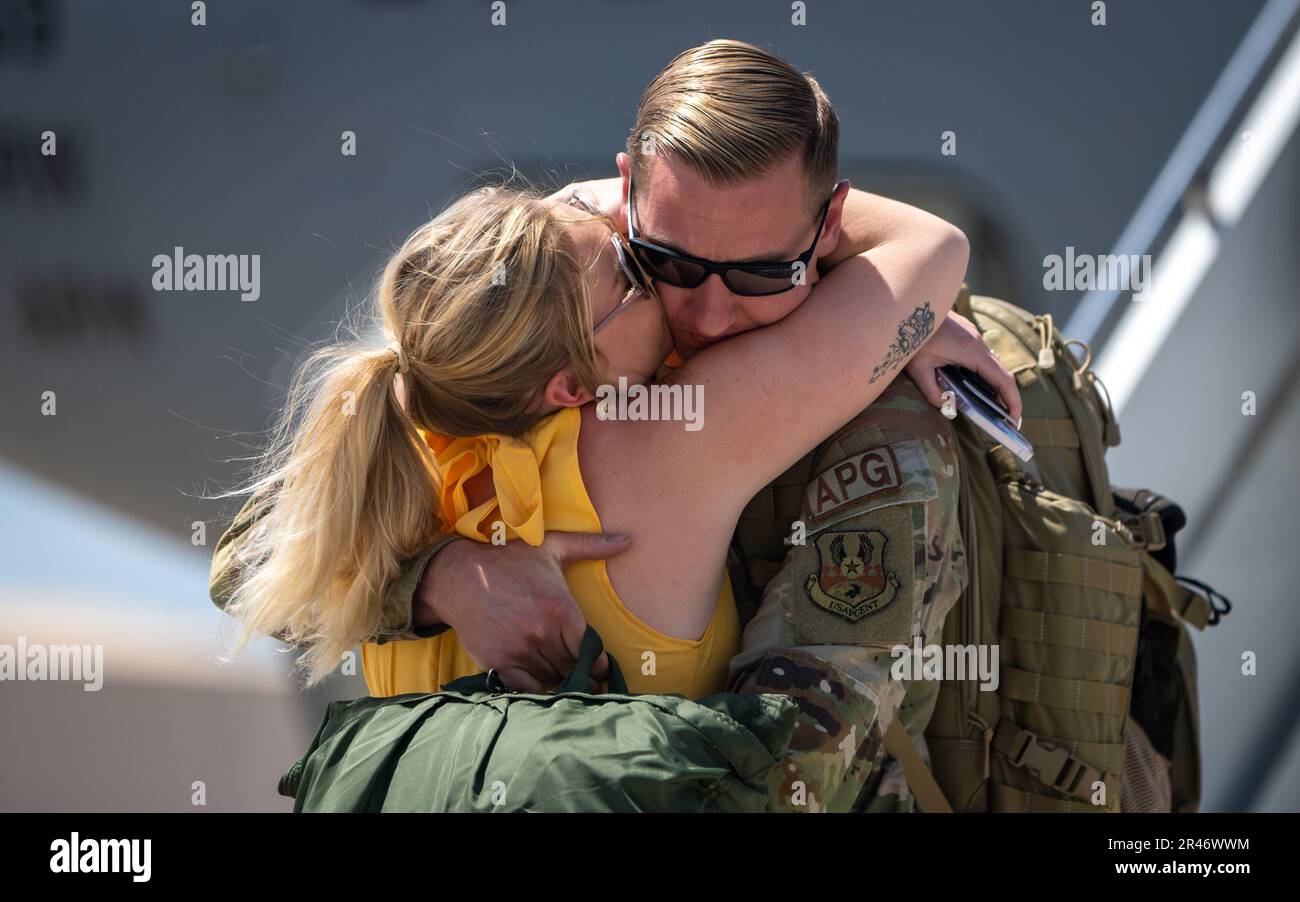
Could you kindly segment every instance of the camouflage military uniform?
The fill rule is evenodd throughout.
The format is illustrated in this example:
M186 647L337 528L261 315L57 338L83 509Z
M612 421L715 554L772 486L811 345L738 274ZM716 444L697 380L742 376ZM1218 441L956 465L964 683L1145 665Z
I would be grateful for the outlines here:
M746 626L740 654L731 663L731 691L787 693L800 705L800 719L786 758L770 777L772 811L912 811L915 805L898 761L885 752L884 733L897 717L928 763L922 736L937 699L938 680L898 681L891 676L891 647L939 640L943 621L966 585L966 562L958 522L959 479L957 449L952 426L927 402L909 378L901 375L880 399L760 494L745 510L733 548L732 577L741 606L761 593L761 603Z

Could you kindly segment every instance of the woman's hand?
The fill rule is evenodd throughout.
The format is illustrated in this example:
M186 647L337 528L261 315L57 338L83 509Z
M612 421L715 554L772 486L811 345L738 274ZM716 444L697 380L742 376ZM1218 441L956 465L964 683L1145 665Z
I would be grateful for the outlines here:
M973 323L955 312L950 312L932 337L919 349L904 369L932 405L939 409L942 405L942 393L934 373L939 367L950 365L965 367L981 376L996 390L1012 421L1019 423L1022 413L1021 399L1015 379L985 344Z

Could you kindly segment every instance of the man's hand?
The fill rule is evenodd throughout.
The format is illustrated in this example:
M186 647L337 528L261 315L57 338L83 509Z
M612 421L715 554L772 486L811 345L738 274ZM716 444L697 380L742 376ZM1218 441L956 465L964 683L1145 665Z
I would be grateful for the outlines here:
M942 406L942 393L934 374L939 367L952 364L964 367L983 377L997 392L1000 399L1007 408L1011 420L1018 423L1022 414L1021 398L1014 377L984 343L977 328L966 318L951 311L935 333L910 360L905 370L932 405L938 408Z
M580 560L606 559L624 551L631 545L630 535L548 532L540 547L514 540L500 546L470 541L454 541L433 558L416 592L415 605L427 607L438 621L450 625L465 650L485 668L495 669L509 688L534 693L564 681L575 665L587 624L565 582L562 569ZM603 652L591 672L598 684L608 678L608 658Z

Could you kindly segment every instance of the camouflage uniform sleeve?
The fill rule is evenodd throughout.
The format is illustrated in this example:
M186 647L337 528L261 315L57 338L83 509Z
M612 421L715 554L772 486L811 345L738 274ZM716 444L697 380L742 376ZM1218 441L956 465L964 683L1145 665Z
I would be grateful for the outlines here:
M461 537L454 535L444 535L437 538L431 546L409 561L400 573L385 589L381 625L375 635L365 637L360 641L384 643L390 641L419 639L437 635L450 628L445 624L419 628L413 627L413 608L416 590L430 561L444 546ZM215 547L210 570L209 595L215 606L224 612L245 569L245 562L239 555L239 540L272 508L266 493L256 493L247 500Z
M450 543L463 537L448 533L437 538L433 545L406 563L400 574L386 587L383 607L384 617L377 635L363 639L381 644L391 641L422 639L438 635L450 629L449 625L443 624L419 628L413 626L413 612L416 591L428 566L436 554Z
M210 567L209 594L212 601L217 608L224 611L232 596L245 569L244 564L238 553L239 539L270 510L265 494L256 493L247 500L216 545Z
M900 763L885 752L883 735L897 717L929 763L923 736L937 698L939 681L900 681L893 678L894 648L940 636L944 618L966 586L966 563L957 517L959 490L956 442L951 424L932 408L907 376L900 376L872 407L855 418L817 450L784 564L767 584L758 611L745 628L741 652L731 663L732 691L789 694L799 707L798 725L784 761L769 778L771 811L914 811Z

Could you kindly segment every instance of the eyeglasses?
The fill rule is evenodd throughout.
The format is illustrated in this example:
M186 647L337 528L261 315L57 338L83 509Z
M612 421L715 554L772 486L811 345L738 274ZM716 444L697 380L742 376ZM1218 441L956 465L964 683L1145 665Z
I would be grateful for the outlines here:
M650 276L641 268L626 240L618 230L615 223L592 204L582 197L577 188L570 193L566 202L604 221L611 231L610 241L614 249L618 265L631 286L622 301L593 325L593 335L620 313L641 297L653 297L658 303L658 297L652 286Z
M627 200L629 241L634 256L654 278L673 286L690 289L698 287L713 273L718 274L731 292L737 296L755 297L776 295L790 290L802 282L825 224L834 190L822 207L816 233L809 247L794 261L721 263L679 252L647 241L636 234L631 178L629 175Z

